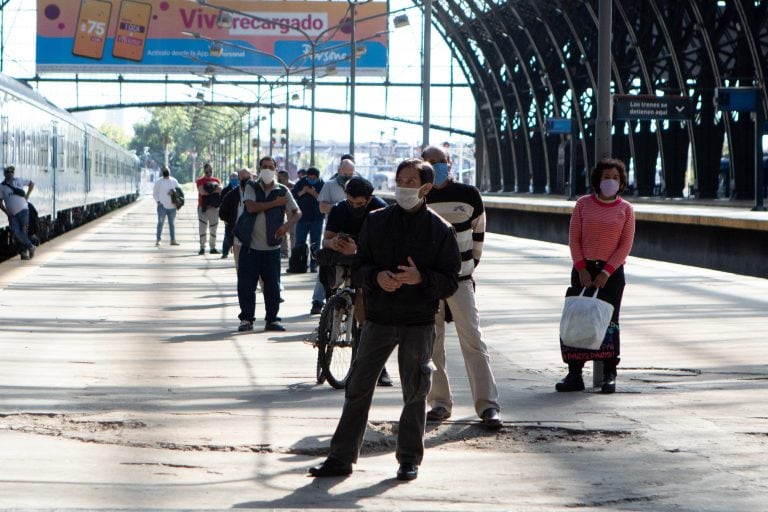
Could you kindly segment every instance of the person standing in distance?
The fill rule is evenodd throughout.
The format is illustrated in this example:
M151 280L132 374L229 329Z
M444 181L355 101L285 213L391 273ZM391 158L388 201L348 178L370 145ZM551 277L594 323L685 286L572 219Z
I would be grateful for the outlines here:
M222 189L221 196L221 203L218 211L219 219L223 221L225 226L221 254L222 252L221 259L225 259L227 258L232 247L233 241L232 226L227 222L227 218L222 215L222 210L224 199L229 192L238 188L239 184L239 178L238 173L232 172L229 177L229 183Z
M171 194L179 185L178 181L170 175L170 171L165 165L161 169L161 179L155 181L153 192L153 197L157 204L157 211L156 246L160 246L163 226L166 216L168 219L168 224L170 235L170 245L179 245L175 237L175 220L177 212L177 207L172 201Z
M452 319L456 329L476 412L488 429L499 429L502 425L497 387L490 363L490 359L480 326L480 317L475 298L475 284L471 275L481 259L485 230L485 213L483 201L477 188L453 181L451 174L450 160L446 150L436 146L429 146L422 152L422 158L431 163L435 171L435 184L426 198L428 206L454 227L462 260L458 289L454 294L440 301L440 306L436 316L436 337L433 358L436 368L431 389L428 398L431 408L427 415L429 421L444 421L451 416L453 400L448 377L445 346L445 325Z
M28 179L15 177L15 166L9 166L4 169L4 179L0 184L0 208L8 217L10 230L16 239L19 246L20 259L25 260L31 259L35 253L35 246L29 238L29 211L28 198L34 188L34 182ZM27 186L27 191L22 190Z
M219 178L213 177L213 170L209 162L204 165L204 175L196 181L198 193L198 213L200 245L199 255L205 255L206 235L208 231L208 241L210 250L210 254L220 254L216 247L216 240L217 228L219 220L218 214L221 198L221 192L222 190Z
M624 264L632 248L635 230L635 219L632 205L618 195L626 189L628 179L625 164L619 159L601 159L590 173L590 182L594 193L583 196L577 200L571 218L569 232L569 247L573 264L571 275L571 285L566 292L566 296L580 295L582 288L597 288L599 298L608 302L614 306L613 314L601 347L597 350L569 347L560 342L562 359L568 366L568 375L555 385L559 393L585 390L582 374L584 362L590 360L602 361L604 365L601 392L606 394L615 393L617 369L620 353L619 315L625 283Z
M418 468L423 459L427 393L430 387L431 361L435 332L434 322L439 300L451 295L457 290L460 259L454 229L425 205L424 196L431 190L434 173L430 165L420 159L407 159L400 163L396 172L396 204L368 214L359 236L357 254L361 262L354 272L354 281L365 289L365 319L354 364L348 378L342 414L331 442L329 456L323 463L309 469L310 475L317 477L349 475L362 447L369 411L379 374L396 346L404 404L399 421L396 455L399 465L397 480L412 480L418 477Z
M265 156L259 161L260 173L258 182L247 181L243 193L243 215L250 215L246 218L250 223L246 233L240 233L240 218L234 232L242 244L239 252L237 268L237 285L240 310L238 331L249 331L253 329L255 310L255 291L258 282L261 278L265 307L265 331L286 331L278 316L280 300L280 240L299 219L301 213L290 191L276 181L276 162L271 156ZM284 222L287 214L288 220Z

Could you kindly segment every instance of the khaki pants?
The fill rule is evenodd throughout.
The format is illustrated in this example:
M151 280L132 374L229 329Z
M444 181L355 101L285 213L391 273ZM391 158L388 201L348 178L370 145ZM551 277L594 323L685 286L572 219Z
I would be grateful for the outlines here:
M210 250L216 249L216 240L217 228L219 220L218 214L219 210L218 208L207 207L204 212L201 207L198 207L197 211L198 213L200 245L201 249L204 249L206 244L206 232L208 232L208 240Z
M435 319L436 336L433 354L433 362L436 367L432 380L432 387L427 399L431 407L443 407L451 412L453 401L447 371L445 344L445 304L447 303L451 311L456 329L474 402L474 406L478 415L488 408L500 410L495 380L490 365L487 347L482 338L482 334L479 324L479 314L476 303L472 280L461 280L456 292L450 297L440 302L439 309Z

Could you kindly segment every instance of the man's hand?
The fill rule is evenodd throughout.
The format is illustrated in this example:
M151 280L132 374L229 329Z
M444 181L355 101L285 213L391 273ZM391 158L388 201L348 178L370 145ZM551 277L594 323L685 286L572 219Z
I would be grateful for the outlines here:
M408 265L401 265L397 267L400 272L393 274L399 283L403 284L415 285L422 283L422 278L421 273L410 256L408 258Z
M332 249L343 254L348 255L353 255L356 253L357 249L356 243L352 239L346 238L347 239L336 237L331 240Z
M290 228L290 226L286 223L280 226L276 231L275 236L278 238L283 238L288 232Z
M394 292L402 286L402 283L395 278L395 274L389 271L382 271L377 274L376 278L378 284L385 292Z
M279 196L272 201L273 206L271 207L283 206L288 202L288 198L287 195L281 195L283 196Z

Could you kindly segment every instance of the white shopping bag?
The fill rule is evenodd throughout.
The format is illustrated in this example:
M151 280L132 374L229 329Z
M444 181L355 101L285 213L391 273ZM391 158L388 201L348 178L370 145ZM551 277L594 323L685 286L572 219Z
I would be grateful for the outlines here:
M592 296L584 295L586 288L584 288L578 296L566 296L560 324L560 337L564 345L571 347L593 350L598 350L603 341L612 316L614 307L609 303L597 298L597 288Z

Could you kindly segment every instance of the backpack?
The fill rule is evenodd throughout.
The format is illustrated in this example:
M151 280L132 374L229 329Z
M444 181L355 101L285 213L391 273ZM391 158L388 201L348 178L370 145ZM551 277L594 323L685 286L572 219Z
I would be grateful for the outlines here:
M176 187L171 193L171 202L175 205L177 209L181 209L185 203L185 199L183 191L180 187Z
M307 244L298 244L293 247L286 272L289 273L306 273L308 266L308 248Z

